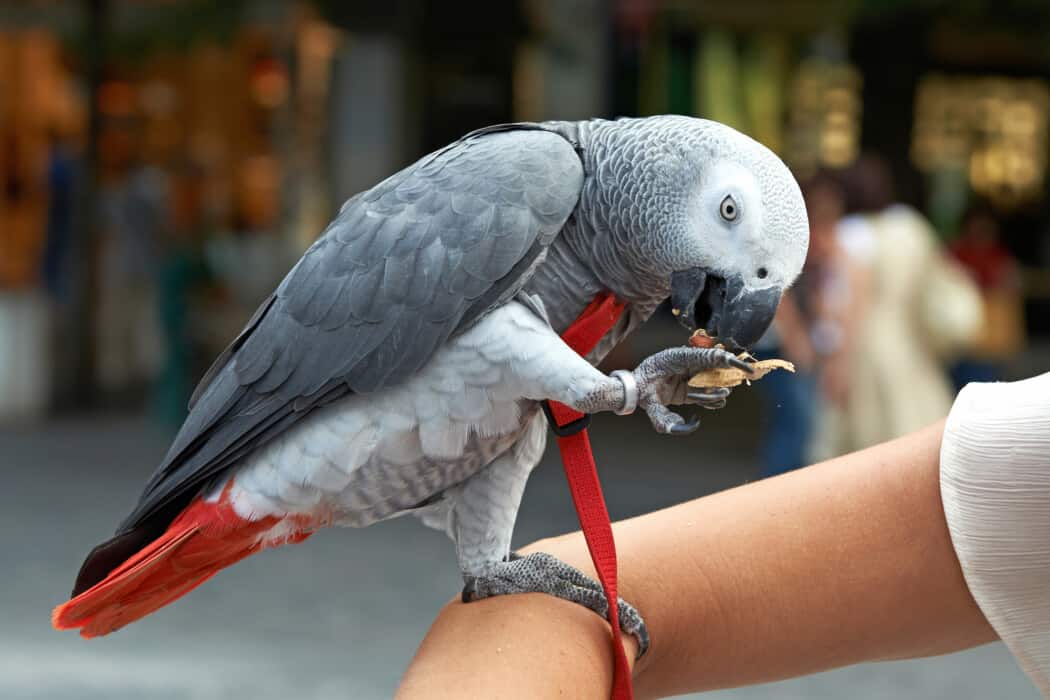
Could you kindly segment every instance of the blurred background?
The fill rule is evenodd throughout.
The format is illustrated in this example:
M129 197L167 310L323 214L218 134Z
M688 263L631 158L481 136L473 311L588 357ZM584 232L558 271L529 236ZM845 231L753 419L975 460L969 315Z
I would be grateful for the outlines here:
M48 609L65 598L83 555L125 516L178 426L197 378L349 196L476 127L498 122L681 113L716 119L742 130L781 154L802 183L813 231L808 265L755 354L790 358L800 371L743 388L689 440L661 439L642 418L598 418L593 435L611 511L617 519L791 469L907 432L943 415L963 383L1029 376L1050 368L1050 142L1050 5L1041 0L882 0L824 1L524 0L512 2L237 0L222 3L161 0L0 0L0 474L0 538L4 555L0 640L0 696L7 698L374 698L388 697L433 614L460 586L451 544L414 522L388 522L363 531L324 532L300 546L252 557L173 606L109 638L87 642L49 630ZM941 659L857 667L771 686L709 694L713 698L1036 698L1004 649L995 645ZM549 453L527 488L517 543L577 527L558 461ZM654 350L685 340L665 311L608 361L629 367Z

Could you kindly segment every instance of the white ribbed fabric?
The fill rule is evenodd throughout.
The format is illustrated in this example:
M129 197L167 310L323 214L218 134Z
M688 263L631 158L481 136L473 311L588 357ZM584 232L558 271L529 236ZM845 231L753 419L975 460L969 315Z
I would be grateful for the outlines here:
M952 541L968 585L981 610L1044 697L1050 697L1050 373L1019 382L969 385L957 397L948 419L941 451L940 475L942 499Z

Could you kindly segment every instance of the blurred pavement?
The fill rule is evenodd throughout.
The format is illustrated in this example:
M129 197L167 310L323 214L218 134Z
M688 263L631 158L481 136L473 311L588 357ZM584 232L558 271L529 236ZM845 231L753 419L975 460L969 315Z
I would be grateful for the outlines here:
M363 530L323 531L302 545L266 552L233 567L174 605L110 637L86 642L73 634L52 632L47 621L51 606L65 599L81 559L124 516L167 445L167 437L140 418L93 416L0 430L0 459L7 481L0 495L0 546L4 552L3 623L0 627L0 696L6 700L124 698L372 699L389 697L432 616L460 587L452 548L443 535L426 529L409 517ZM594 430L597 454L612 514L618 519L753 479L753 394L739 390L728 410L707 416L703 430L688 441L656 437L641 418L600 417ZM938 659L856 667L768 686L706 694L716 700L854 698L1034 699L1038 697L1004 649L997 645ZM577 527L560 468L549 454L528 485L516 539L520 543Z

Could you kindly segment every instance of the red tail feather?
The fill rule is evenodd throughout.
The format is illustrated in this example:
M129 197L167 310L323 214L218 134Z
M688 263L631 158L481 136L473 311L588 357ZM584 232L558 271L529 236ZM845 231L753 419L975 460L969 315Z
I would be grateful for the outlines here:
M103 580L69 601L55 608L52 615L52 624L57 629L80 629L83 637L88 638L105 635L149 614L187 593L219 571L264 548L306 539L314 529L304 516L270 517L249 521L238 516L228 499L229 485L217 502L207 502L198 498L190 504L168 528L166 532L115 569Z

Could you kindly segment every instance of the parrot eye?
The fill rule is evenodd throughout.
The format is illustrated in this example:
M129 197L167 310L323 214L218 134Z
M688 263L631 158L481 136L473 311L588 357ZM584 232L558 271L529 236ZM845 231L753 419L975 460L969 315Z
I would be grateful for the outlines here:
M728 195L722 200L720 207L720 213L723 219L729 222L735 221L737 219L739 212L739 208L732 196Z

